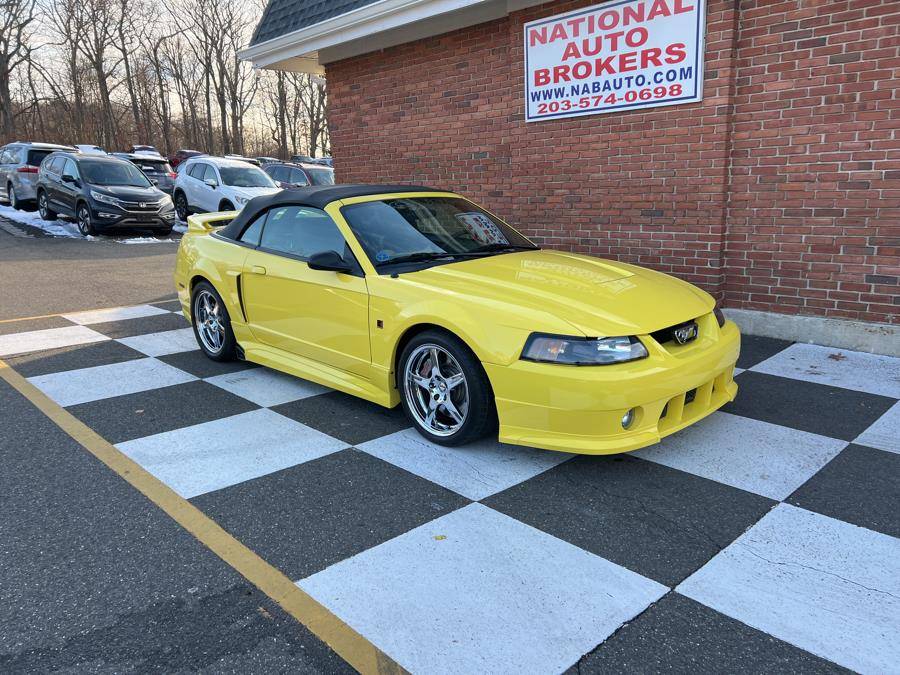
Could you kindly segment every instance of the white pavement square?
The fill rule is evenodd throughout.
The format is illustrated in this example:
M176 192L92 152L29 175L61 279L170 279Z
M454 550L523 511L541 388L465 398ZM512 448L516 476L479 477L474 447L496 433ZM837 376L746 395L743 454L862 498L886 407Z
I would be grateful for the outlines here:
M311 382L266 368L255 368L234 373L225 374L207 378L206 381L261 406L269 407L329 392L331 390Z
M413 429L407 429L357 446L361 450L476 501L523 482L571 458L571 454L561 453L507 445L486 439L458 447L446 447L429 442Z
M900 454L900 401L893 406L855 440L856 443L870 447Z
M148 358L33 377L28 380L61 406L69 406L183 383L196 380L195 376L153 358Z
M900 540L782 503L677 588L681 593L746 624L860 673L895 673L900 662Z
M665 438L661 443L635 452L636 456L673 468L684 471L777 500L785 499L848 445L843 441L728 413L718 412L692 426Z
M182 496L188 498L233 485L321 457L346 447L345 443L267 409L259 409L242 414L121 443L118 448Z
M0 357L5 357L45 350L98 342L110 339L100 333L89 328L81 326L68 326L64 327L39 330L4 335L0 335Z
M66 319L80 325L86 325L123 320L131 319L170 313L169 311L152 305L140 305L136 306L92 310L61 315Z
M562 671L668 591L667 587L479 504L471 504L299 581L298 585L412 673L546 673Z
M855 390L900 399L900 359L891 357L806 344L795 344L752 367L753 371Z
M122 338L118 338L119 342L148 356L155 357L195 350L199 348L191 327L186 328Z

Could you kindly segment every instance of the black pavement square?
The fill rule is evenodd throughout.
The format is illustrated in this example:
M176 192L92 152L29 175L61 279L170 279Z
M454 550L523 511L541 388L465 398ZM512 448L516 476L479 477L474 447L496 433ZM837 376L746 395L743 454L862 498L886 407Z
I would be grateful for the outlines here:
M167 313L137 318L120 320L89 325L89 328L113 338L122 338L186 328L191 326L181 314Z
M45 317L7 321L0 321L0 335L4 335L65 327L70 327L76 324L60 316L49 316Z
M746 369L758 364L774 355L793 344L793 342L774 338L750 335L742 335L740 355L736 365L740 368Z
M173 366L200 378L205 378L237 372L258 366L252 363L244 361L218 362L207 357L198 349L196 350L157 357L161 361Z
M203 381L194 381L76 405L67 409L111 443L118 443L231 416L257 409L256 404Z
M761 517L776 503L772 500L687 473L635 458L620 455L608 457L578 457L483 501L488 506L582 548L669 586L674 586L699 568Z
M181 302L178 299L152 303L154 306L174 312L181 312L182 310Z
M887 411L896 401L891 398L849 389L760 373L748 371L738 375L735 379L740 389L736 399L721 409L726 412L847 441L853 440Z
M674 592L670 592L582 659L568 671L567 675L594 673L732 673L768 675L781 674L797 674L848 673L852 672L760 631Z
M240 540L294 580L298 580L466 505L469 501L453 492L355 449L347 449L274 473L194 498L192 502Z
M900 538L900 455L859 445L851 444L846 448L790 496L787 501L794 505L895 537Z
M145 358L146 355L116 341L109 340L100 342L57 348L14 357L7 358L6 362L26 378L78 369L107 365Z
M411 426L400 405L392 410L340 392L332 392L272 407L279 413L348 443L354 446L396 432Z

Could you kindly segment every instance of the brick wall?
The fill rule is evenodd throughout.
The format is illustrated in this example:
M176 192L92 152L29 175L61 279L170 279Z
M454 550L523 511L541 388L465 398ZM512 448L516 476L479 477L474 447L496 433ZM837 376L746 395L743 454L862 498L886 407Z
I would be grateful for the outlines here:
M726 306L900 323L900 143L895 139L900 123L894 74L900 72L900 2L894 0L829 1L825 0L708 0L704 101L694 104L525 124L524 119L522 32L524 22L589 5L593 2L552 2L490 23L328 65L331 137L339 180L357 182L422 182L457 190L485 204L547 245L635 262L691 279L724 300Z

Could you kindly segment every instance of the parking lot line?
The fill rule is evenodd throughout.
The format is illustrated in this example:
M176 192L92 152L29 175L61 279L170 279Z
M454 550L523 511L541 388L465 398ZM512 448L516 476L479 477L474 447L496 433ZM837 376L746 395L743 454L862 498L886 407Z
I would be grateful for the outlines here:
M353 667L363 673L393 674L405 672L403 668L300 588L291 580L233 537L219 525L44 394L4 361L0 359L0 377L16 390L55 424L84 448L144 495L213 552L324 642Z

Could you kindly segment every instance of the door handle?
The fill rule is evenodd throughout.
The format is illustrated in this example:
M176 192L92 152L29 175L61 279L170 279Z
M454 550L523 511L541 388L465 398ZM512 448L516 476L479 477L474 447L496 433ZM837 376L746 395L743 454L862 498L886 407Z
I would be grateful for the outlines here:
M254 274L262 275L266 275L267 271L265 267L256 265L252 265L254 266L251 266L251 272Z

